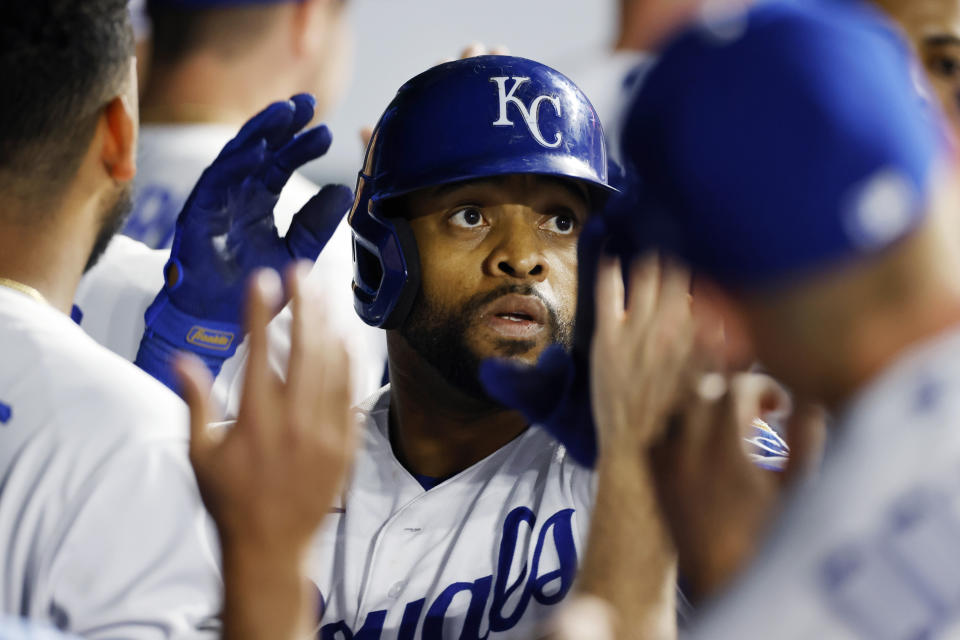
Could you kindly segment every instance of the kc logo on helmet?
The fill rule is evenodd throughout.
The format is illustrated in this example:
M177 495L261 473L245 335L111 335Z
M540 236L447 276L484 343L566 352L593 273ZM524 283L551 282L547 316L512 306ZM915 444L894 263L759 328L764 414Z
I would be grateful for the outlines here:
M515 126L508 116L508 108L511 103L517 107L533 137L541 145L548 148L556 148L562 143L562 133L556 132L553 142L547 142L540 130L538 121L540 108L545 100L553 106L558 117L562 116L560 99L555 96L543 95L539 96L532 101L528 109L521 99L515 96L517 89L531 79L528 77L493 77L489 80L497 84L499 99L499 117L492 125L497 126ZM512 79L514 83L508 92L507 86L507 81Z

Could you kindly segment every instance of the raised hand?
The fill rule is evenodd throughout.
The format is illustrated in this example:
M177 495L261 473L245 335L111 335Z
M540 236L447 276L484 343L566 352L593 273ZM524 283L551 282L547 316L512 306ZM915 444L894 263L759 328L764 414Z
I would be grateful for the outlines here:
M673 410L685 377L689 375L690 357L694 342L694 326L690 302L690 274L675 266L663 265L657 255L652 254L636 261L630 269L629 294L626 298L619 260L603 258L598 269L596 293L596 326L591 353L591 396L601 455L606 451L620 451L625 444L638 456L661 435L668 414Z
M215 376L223 362L232 355L242 338L241 315L245 282L257 268L270 268L282 273L295 259L316 260L352 202L352 190L342 185L326 186L295 215L286 236L281 239L274 224L274 209L282 189L294 171L307 162L323 155L331 144L331 134L324 125L298 133L314 116L314 99L302 93L288 101L274 103L249 121L201 176L178 219L166 273L166 285L145 313L146 329L135 363L171 388L176 386L169 364L174 352L184 349L200 357Z
M268 367L266 326L282 299L281 282L274 271L260 271L254 276L248 297L247 312L250 349L239 416L235 425L225 430L211 430L207 425L212 414L209 397L210 375L203 363L188 355L178 359L177 369L191 412L190 456L203 500L217 525L222 545L226 592L224 618L226 638L288 638L310 630L315 612L301 569L311 539L338 495L355 446L356 422L350 409L349 364L344 347L325 326L322 304L306 277L308 265L287 279L293 306L292 349L285 382Z
M675 551L657 497L648 458L650 446L662 435L676 404L683 379L689 374L694 333L689 297L689 276L678 268L662 265L655 254L632 264L627 295L619 261L603 257L598 266L596 286L596 323L591 351L590 388L599 452L597 460L597 495L580 582L580 590L612 604L617 638L670 638L675 636Z
M728 378L718 373L706 373L688 392L667 434L650 452L659 501L679 555L680 571L691 597L698 599L711 595L733 577L753 555L780 503L781 491L818 456L825 425L822 410L800 401L788 424L786 436L792 450L784 473L769 471L751 461L743 446L743 427L760 412L762 406L776 401L782 390L774 380L762 375L742 373Z

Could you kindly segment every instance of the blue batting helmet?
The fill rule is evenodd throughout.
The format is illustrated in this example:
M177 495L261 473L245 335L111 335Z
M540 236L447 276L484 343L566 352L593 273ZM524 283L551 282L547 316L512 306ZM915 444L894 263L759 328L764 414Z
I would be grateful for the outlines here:
M356 311L367 324L387 329L398 327L408 313L419 288L419 257L412 231L405 219L387 217L380 204L385 200L428 187L479 178L512 174L538 174L579 180L601 197L608 191L607 156L602 128L592 104L573 82L556 70L531 60L508 56L482 56L441 64L409 80L401 88L380 119L368 144L349 221L353 230L354 280L353 287Z

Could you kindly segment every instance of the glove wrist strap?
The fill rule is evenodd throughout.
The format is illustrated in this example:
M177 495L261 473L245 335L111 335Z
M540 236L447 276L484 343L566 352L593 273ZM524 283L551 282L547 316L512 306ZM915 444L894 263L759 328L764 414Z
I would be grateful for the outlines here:
M243 337L241 324L213 321L192 316L175 307L164 289L145 312L145 330L138 352L135 364L176 392L178 385L172 367L172 360L178 351L185 351L193 354L202 359L215 378L223 363L234 354Z

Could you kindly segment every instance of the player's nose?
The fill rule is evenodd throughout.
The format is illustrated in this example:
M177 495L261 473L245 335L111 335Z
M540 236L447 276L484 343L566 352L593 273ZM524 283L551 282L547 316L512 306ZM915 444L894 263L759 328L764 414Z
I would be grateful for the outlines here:
M520 215L515 219L501 225L494 235L494 244L485 261L485 270L488 275L513 279L528 279L540 282L546 279L550 267L544 257L542 242L538 230Z

